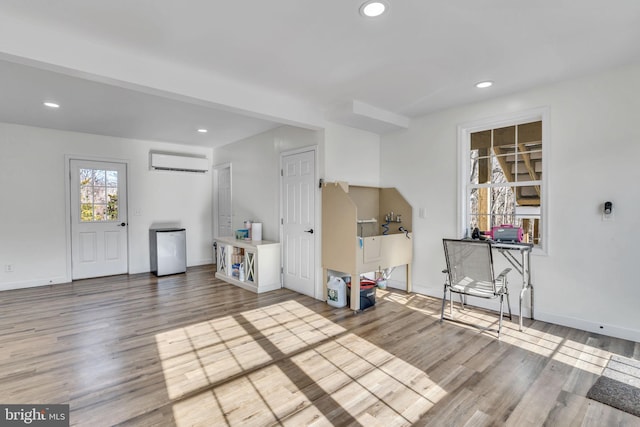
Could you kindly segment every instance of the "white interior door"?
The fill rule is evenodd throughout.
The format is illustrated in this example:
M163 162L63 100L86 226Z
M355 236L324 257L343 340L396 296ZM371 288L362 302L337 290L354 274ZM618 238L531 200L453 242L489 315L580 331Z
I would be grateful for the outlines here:
M315 240L317 235L315 231L315 150L286 155L282 156L282 194L283 282L285 287L303 294L314 297L315 279Z
M71 224L72 279L78 279L128 273L127 234L127 225L126 164L80 160L70 160Z
M214 180L214 189L215 195L214 199L216 216L215 237L233 236L232 225L232 207L231 168L231 164L215 169Z

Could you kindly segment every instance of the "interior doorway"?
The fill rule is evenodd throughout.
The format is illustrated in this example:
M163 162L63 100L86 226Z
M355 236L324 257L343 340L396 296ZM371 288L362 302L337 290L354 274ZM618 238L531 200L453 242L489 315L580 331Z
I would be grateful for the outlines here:
M316 259L316 241L318 234L316 224L316 151L314 147L281 154L281 225L283 264L283 283L284 287L309 296L315 297Z
M233 235L232 224L232 186L231 163L213 167L213 181L214 192L213 196L214 210L214 237L227 237Z

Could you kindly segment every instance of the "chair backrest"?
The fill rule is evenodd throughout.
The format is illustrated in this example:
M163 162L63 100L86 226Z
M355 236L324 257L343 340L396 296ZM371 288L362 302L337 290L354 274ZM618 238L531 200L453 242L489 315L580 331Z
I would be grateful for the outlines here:
M493 261L490 241L443 239L444 250L449 278L452 285L473 281L474 282L484 282L491 285L495 294L496 286L494 278Z

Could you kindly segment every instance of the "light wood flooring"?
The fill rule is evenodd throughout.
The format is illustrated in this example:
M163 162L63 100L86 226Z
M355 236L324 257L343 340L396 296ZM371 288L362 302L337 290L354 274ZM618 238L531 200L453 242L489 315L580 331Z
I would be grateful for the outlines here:
M335 309L320 301L285 290L256 295L215 279L211 266L190 268L186 274L157 278L149 274L94 279L47 287L0 292L0 403L70 403L71 425L250 426L287 425L391 426L412 425L457 426L580 426L640 425L640 419L584 397L613 353L640 359L640 344L526 319L524 332L518 332L517 318L505 324L500 342L492 334L449 322L439 323L440 299L396 291L379 291L376 307L356 315L347 309ZM465 315L487 325L497 322L495 314L475 309Z

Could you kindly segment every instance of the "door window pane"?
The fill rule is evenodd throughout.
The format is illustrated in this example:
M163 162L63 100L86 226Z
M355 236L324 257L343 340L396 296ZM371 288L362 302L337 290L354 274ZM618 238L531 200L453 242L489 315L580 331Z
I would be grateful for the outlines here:
M117 171L94 169L79 169L80 185L80 222L87 222L112 221L117 221L119 217L118 212L118 175Z
M106 182L105 171L103 170L93 170L93 185L96 186L105 186Z
M102 204L106 203L106 188L104 187L94 187L93 192L93 199L94 203L97 203Z
M117 171L106 171L106 183L108 187L117 187L118 181L118 175Z

